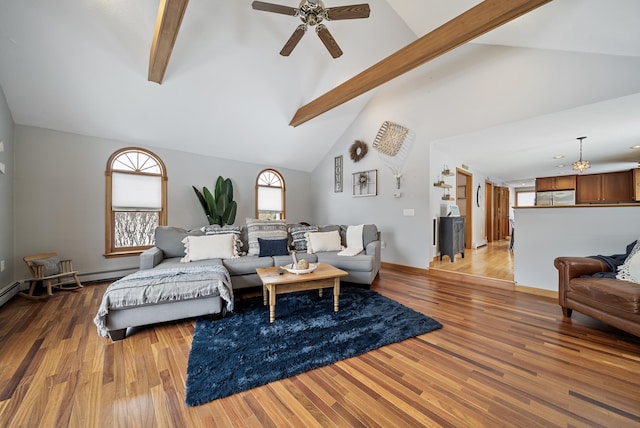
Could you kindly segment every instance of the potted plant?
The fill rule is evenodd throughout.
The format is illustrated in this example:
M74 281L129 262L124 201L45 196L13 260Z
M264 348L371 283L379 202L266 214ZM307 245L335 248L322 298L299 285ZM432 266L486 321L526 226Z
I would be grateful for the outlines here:
M205 186L202 191L192 186L205 213L210 224L216 224L221 226L234 224L237 210L237 204L233 199L233 186L230 179L225 179L220 175L215 183L215 187L213 195Z

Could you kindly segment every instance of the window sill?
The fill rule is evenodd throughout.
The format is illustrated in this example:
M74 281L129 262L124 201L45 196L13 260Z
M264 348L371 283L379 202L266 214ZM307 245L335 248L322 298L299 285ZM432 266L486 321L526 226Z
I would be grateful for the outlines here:
M127 257L138 256L145 250L143 249L138 249L140 250L135 250L117 251L105 253L103 256L106 258L112 258Z

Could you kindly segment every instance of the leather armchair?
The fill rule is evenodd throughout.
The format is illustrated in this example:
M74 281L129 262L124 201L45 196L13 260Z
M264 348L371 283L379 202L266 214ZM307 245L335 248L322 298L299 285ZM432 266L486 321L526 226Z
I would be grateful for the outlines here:
M558 298L564 317L571 317L572 309L640 337L640 284L608 277L580 277L584 275L592 275L598 272L608 272L609 268L603 261L586 257L559 257L554 260L554 266L558 269L559 277L559 285Z

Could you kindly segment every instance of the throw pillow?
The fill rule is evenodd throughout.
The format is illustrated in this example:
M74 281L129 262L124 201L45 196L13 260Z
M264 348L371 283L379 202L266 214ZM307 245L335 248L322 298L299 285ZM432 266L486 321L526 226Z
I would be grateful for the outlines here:
M218 258L234 258L238 257L235 241L236 241L236 236L230 233L228 234L197 236L188 236L183 239L185 251L185 256L180 261L184 263L194 261Z
M35 260L31 263L34 265L40 265L44 266L44 276L49 276L59 274L61 271L60 258L56 256L50 258Z
M336 231L322 232L307 232L307 253L313 253L325 251L338 251L342 250L341 239L339 231L335 230Z
M617 279L624 280L636 283L640 283L640 238L631 252L625 261L622 265L618 267L618 273L616 276Z
M271 221L246 218L246 225L248 236L248 255L260 256L260 248L258 238L267 239L279 239L288 238L287 233L287 225L285 220L277 220Z
M213 224L215 225L208 225L201 228L205 235L212 235L227 234L231 233L235 234L237 238L235 242L236 242L236 248L238 255L242 255L242 249L243 243L241 239L241 226L233 226L229 225L221 226Z
M289 255L288 246L288 238L278 239L268 239L258 238L259 246L259 257L276 256Z
M289 228L289 233L291 234L292 238L293 249L296 251L305 252L307 251L307 239L305 235L308 232L318 232L318 226L307 226L301 225L299 226L293 226Z

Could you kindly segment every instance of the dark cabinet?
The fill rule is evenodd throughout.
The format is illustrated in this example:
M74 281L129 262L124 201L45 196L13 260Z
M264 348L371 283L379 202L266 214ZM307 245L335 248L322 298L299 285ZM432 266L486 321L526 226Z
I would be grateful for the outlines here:
M633 175L632 171L622 171L618 172L584 175L577 176L576 203L610 203L629 202L633 200Z
M440 253L440 260L442 260L443 255L448 255L451 262L454 262L454 255L459 252L464 259L465 239L465 217L440 217L439 239Z

